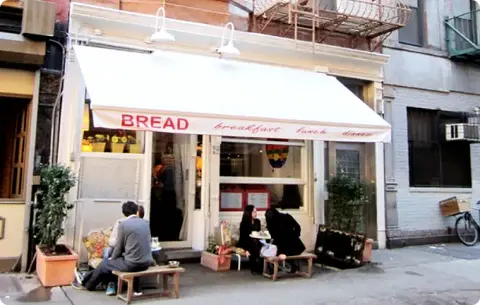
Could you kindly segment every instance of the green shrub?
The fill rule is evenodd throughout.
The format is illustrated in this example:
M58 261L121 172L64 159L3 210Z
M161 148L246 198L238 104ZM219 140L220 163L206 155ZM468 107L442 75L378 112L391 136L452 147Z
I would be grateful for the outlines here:
M40 177L40 185L39 192L40 200L39 204L35 207L37 214L35 225L35 239L42 248L51 252L55 252L56 245L60 237L64 234L63 224L67 215L67 211L74 207L66 199L66 195L71 188L75 186L77 180L70 168L57 164L41 168Z

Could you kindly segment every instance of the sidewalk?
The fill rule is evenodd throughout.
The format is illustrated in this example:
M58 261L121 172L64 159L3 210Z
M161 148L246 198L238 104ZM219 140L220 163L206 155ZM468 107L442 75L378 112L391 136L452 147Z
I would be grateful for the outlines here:
M406 304L418 305L423 304L476 304L480 298L480 247L468 247L458 244L412 247L394 250L378 250L373 252L373 259L375 263L359 269L337 272L318 268L312 280L298 278L284 279L274 283L259 276L251 276L248 271L239 272L234 270L226 273L217 273L207 270L196 264L188 264L184 266L188 271L181 277L180 300L160 299L149 301L140 301L135 304L167 304L190 305L207 304L211 305L222 304L330 304L367 304L371 305ZM27 304L72 304L76 305L93 304L125 304L114 297L108 297L101 293L92 293L74 290L70 287L56 288L50 291L39 287L29 294L21 293L11 294L9 298L0 297L5 305ZM37 285L34 281L23 278L22 283L24 291L29 291Z

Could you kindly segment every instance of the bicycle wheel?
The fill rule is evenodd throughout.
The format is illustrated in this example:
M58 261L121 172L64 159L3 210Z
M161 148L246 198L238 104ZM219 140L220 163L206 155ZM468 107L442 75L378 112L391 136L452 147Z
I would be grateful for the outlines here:
M478 240L479 236L478 229L472 218L471 214L467 212L456 220L455 226L456 234L459 239L464 245L468 246L472 246L476 244Z

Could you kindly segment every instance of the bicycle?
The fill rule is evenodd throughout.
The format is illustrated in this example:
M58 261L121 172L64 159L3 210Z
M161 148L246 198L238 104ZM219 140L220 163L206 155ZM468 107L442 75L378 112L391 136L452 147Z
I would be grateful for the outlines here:
M454 216L461 214L461 216L456 219L455 226L456 235L463 244L467 246L471 246L475 245L478 241L480 233L480 226L474 218L470 211L466 211L455 215ZM480 209L478 206L480 205L480 201L476 202L477 207L472 207L473 210L478 210L480 216ZM473 239L468 240L469 236Z

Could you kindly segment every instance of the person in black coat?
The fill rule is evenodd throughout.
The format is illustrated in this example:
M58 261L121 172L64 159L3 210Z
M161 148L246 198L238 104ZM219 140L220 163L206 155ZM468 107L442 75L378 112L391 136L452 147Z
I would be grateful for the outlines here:
M277 254L279 257L286 256L293 256L302 254L306 249L300 238L301 232L301 228L297 221L288 213L280 213L276 208L271 208L267 210L265 215L266 219L267 228L275 245L276 245L278 250ZM291 272L295 272L299 269L297 264L292 264Z
M257 216L257 211L253 205L247 205L244 210L243 216L240 225L240 233L239 240L236 246L245 250L250 263L250 267L252 274L261 274L262 262L260 256L261 245L258 239L255 239L250 236L253 231L261 232L261 225L260 220L256 218Z

